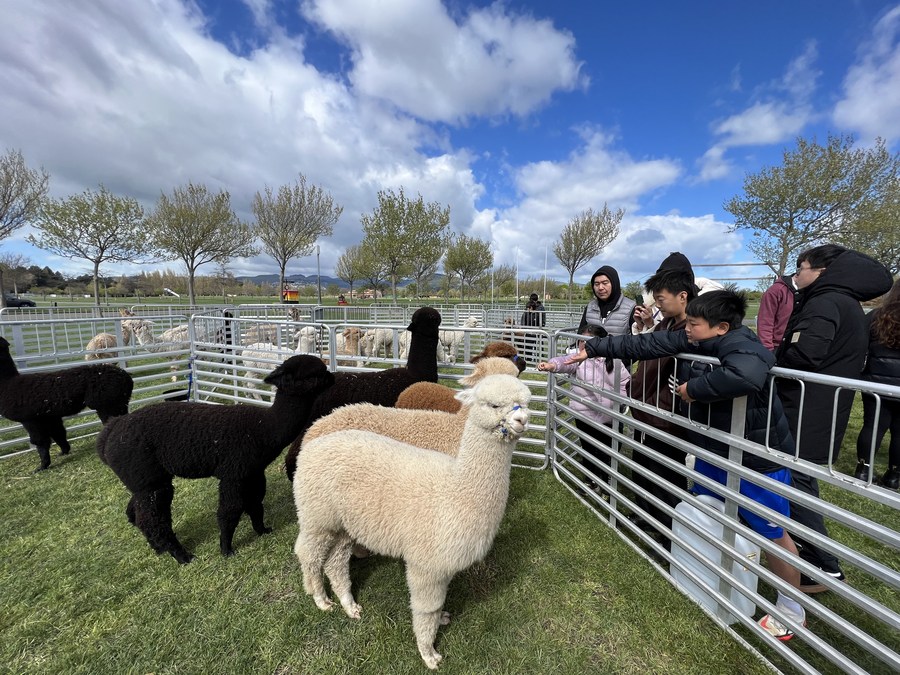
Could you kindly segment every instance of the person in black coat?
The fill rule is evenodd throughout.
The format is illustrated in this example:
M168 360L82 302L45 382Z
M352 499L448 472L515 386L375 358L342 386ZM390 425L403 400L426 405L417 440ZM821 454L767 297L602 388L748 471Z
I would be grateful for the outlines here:
M864 313L859 302L873 299L887 292L894 281L889 270L879 262L863 254L837 245L828 244L809 249L799 256L795 282L799 292L799 301L787 325L782 343L776 353L776 365L786 368L848 378L859 378L864 364L869 338L864 328ZM837 461L852 406L854 393L848 389L837 394L838 407L834 414L836 388L828 385L806 383L804 388L797 380L778 379L777 388L801 459L822 465ZM833 579L844 580L844 574L835 555L797 537L801 557L821 569ZM791 504L791 518L828 537L822 515L798 504ZM820 494L817 479L794 470L793 475L794 487L816 498ZM804 576L801 582L801 591L812 593L828 590L823 584ZM802 400L802 426L798 429ZM831 433L833 417L834 439Z
M881 307L867 315L869 342L866 365L861 377L867 381L900 387L900 279L894 285ZM882 396L880 414L876 417L876 398L866 394L863 398L864 411L862 428L857 440L857 450L858 464L854 475L861 480L868 480L870 471L870 455L877 452L885 435L889 430L891 437L888 453L888 468L881 480L882 486L892 489L900 488L900 399Z
M721 365L716 367L698 361L680 360L675 393L681 399L679 412L700 426L731 431L733 399L747 396L744 437L758 444L793 455L794 442L777 396L769 407L769 370L774 364L774 356L742 322L746 308L745 295L724 290L709 292L690 301L686 309L687 321L684 331L665 331L592 339L567 362L577 362L597 356L643 360L688 353L717 357ZM739 506L738 514L753 530L777 544L794 556L798 553L790 533L751 510ZM787 498L741 478L740 493L786 517L791 513ZM745 466L783 484L790 484L790 470L756 454L744 451L741 463ZM687 436L694 444L724 458L729 456L729 445L692 429ZM789 563L775 556L768 556L769 566L773 573L797 588L800 582L800 572ZM788 627L769 614L758 623L778 640L789 640L794 634ZM695 471L722 484L727 482L727 471L698 457L695 461ZM801 623L805 623L805 611L799 603L779 592L776 605ZM716 492L696 483L693 492L721 498Z
M525 326L544 327L546 321L545 308L539 299L537 293L532 293L521 318L521 325Z

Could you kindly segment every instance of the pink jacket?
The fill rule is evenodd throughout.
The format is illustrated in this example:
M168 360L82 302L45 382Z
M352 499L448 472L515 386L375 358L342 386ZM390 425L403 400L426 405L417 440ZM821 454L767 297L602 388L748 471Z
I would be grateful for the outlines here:
M618 393L623 396L628 396L628 384L631 378L630 374L619 359L614 360L615 366L612 373L607 372L604 357L590 358L579 364L563 364L568 357L567 355L550 358L549 362L555 364L555 373L575 375L576 379L590 384L598 389L614 390L615 382L616 366L619 371L620 380ZM572 393L587 399L606 409L614 408L619 405L601 394L573 384ZM610 416L590 408L582 402L573 399L570 404L573 410L583 413L586 417L596 420L600 425L613 421Z
M796 293L791 276L782 276L762 295L757 321L757 335L764 346L774 352L782 342L786 327L794 308Z

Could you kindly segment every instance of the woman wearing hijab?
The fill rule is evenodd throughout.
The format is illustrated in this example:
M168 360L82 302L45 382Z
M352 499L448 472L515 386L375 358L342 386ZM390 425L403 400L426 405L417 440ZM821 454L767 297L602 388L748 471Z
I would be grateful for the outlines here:
M636 303L622 294L618 272L612 266L602 266L592 275L591 282L593 297L585 309L577 331L581 333L586 325L602 326L609 335L619 335L630 334Z

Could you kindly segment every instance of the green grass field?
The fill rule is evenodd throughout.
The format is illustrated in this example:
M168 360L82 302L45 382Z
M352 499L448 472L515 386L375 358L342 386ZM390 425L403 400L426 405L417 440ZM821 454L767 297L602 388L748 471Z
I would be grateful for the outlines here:
M277 462L268 470L267 521L276 531L257 539L245 518L236 535L237 556L227 560L217 552L216 480L177 481L173 523L183 543L198 556L189 566L179 566L170 556L156 556L138 531L123 516L128 494L110 470L100 463L90 439L80 442L68 458L55 457L52 470L35 475L33 453L0 462L2 533L0 540L0 671L19 673L425 673L414 643L402 563L378 557L353 562L352 576L364 618L355 623L340 612L321 613L302 590L300 569L292 553L296 524L289 486ZM613 532L576 501L548 472L513 471L511 496L502 528L488 557L452 582L446 606L455 618L438 633L437 649L446 656L440 671L447 673L763 673L767 669L712 625L696 607L662 579Z

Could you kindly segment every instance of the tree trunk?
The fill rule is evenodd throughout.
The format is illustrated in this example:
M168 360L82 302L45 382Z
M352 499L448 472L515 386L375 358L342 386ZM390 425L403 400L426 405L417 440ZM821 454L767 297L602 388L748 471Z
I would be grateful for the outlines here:
M188 273L188 277L187 281L188 285L188 290L189 304L192 308L196 305L195 301L194 286L194 280L195 270L191 268Z
M8 307L7 306L4 289L3 278L3 271L0 267L0 309Z
M286 263L280 266L279 283L278 287L281 300L282 304L284 304L286 300L284 291L285 287L285 273Z
M99 307L100 303L99 298L99 261L95 261L94 266L93 282L94 290L95 306Z
M572 304L572 297L574 278L574 270L570 270L570 274L568 294L568 306L571 311Z

